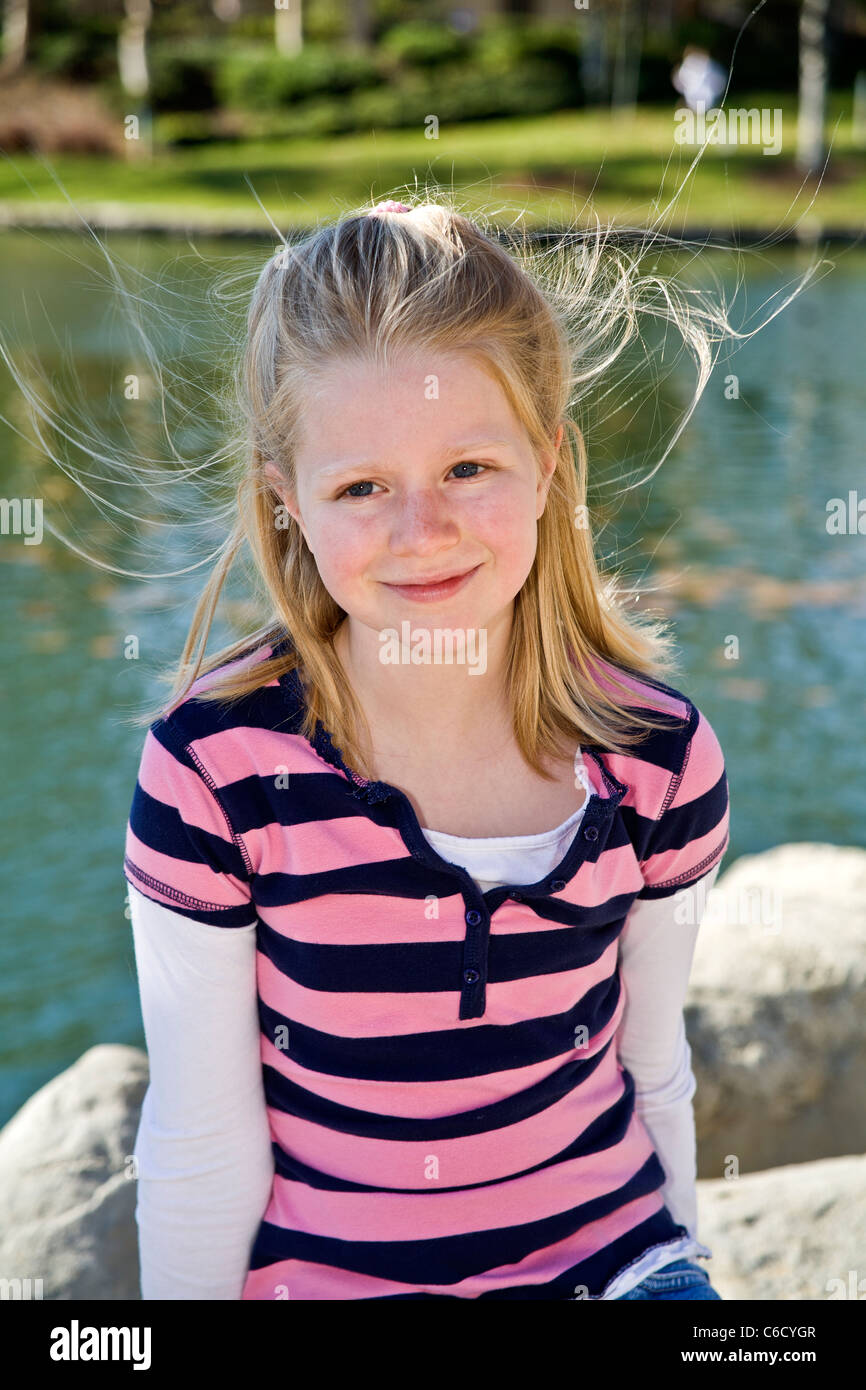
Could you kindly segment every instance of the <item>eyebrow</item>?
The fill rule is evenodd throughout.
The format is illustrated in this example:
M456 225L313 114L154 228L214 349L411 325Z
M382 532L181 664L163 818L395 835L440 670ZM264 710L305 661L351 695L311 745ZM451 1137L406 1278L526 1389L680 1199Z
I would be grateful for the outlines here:
M442 458L447 459L464 453L481 451L492 447L509 446L511 441L503 439L490 439L469 441L451 446L443 452ZM319 476L325 478L359 469L375 469L381 466L377 460L371 459L362 459L357 461L350 460L326 466L319 470Z

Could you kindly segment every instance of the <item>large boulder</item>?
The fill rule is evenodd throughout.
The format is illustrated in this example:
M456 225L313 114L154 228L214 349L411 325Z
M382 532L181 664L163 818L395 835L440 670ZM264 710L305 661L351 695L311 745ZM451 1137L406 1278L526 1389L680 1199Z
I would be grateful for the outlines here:
M735 1178L698 1181L698 1236L714 1252L711 1261L700 1261L723 1299L830 1301L866 1299L866 1269L862 1255L866 1249L866 1156L854 1155L776 1168Z
M802 842L739 858L719 879L708 897L697 941L685 1012L697 1088L694 1100L700 1178L724 1178L733 1171L751 1172L866 1150L866 850Z
M0 1280L21 1280L24 1297L30 1279L31 1296L36 1296L35 1279L41 1279L43 1299L140 1300L136 1226L134 1216L136 1189L131 1160L142 1102L148 1081L148 1060L142 1049L118 1045L98 1045L88 1050L77 1062L38 1090L0 1131ZM7 1296L15 1297L14 1286L6 1285Z

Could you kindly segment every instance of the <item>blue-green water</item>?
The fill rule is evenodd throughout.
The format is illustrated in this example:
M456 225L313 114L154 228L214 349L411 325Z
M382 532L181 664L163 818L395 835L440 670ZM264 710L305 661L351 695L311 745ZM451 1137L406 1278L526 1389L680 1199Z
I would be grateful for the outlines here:
M827 499L866 493L862 328L866 315L866 252L832 251L836 269L716 370L688 430L654 480L617 503L599 548L654 591L641 603L674 618L685 673L676 680L708 715L725 749L732 804L731 845L726 861L791 840L866 845L866 694L866 535L827 533ZM144 701L160 697L153 670L178 655L200 578L128 581L93 568L46 533L42 545L25 546L21 536L0 535L3 693L2 796L0 1123L37 1088L98 1041L143 1044L130 928L124 914L123 841L143 733L123 722ZM85 267L97 261L85 242L63 236L5 234L0 262L0 317L7 342L29 345L47 373L62 379L62 345L69 344L86 402L99 416L122 397L124 375L143 368ZM0 362L0 492L5 497L42 496L56 526L81 546L130 569L170 570L187 563L174 534L153 529L147 558L130 523L119 530L49 463L31 440L21 394ZM174 256L171 286L199 294L212 272L230 265L245 269L247 289L270 248L199 242L194 256L183 242L115 239L111 247L157 277ZM206 376L207 347L225 323L219 303L189 321L163 321L164 349L188 376L189 415L178 434L187 457L212 443L213 423L195 389ZM654 413L647 405L632 418L626 407L590 444L599 501L618 461L640 450ZM747 305L753 310L803 269L802 253L777 249L745 265ZM665 386L670 402L686 400L693 378L683 361ZM159 448L151 406L141 412L137 442L145 452ZM212 639L215 645L244 631L238 601ZM122 642L131 633L140 639L141 659L125 660ZM126 498L116 486L104 495L146 513L146 500ZM209 543L207 516L191 517L199 545ZM740 399L725 398L725 375L738 375ZM724 658L731 636L739 640L738 660Z

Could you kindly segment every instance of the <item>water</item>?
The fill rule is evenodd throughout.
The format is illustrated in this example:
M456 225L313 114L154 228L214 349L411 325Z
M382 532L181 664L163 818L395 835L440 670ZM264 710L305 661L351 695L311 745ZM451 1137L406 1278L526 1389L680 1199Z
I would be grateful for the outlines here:
M674 619L685 675L678 680L711 720L725 750L732 803L731 845L725 862L793 840L864 846L866 833L866 742L863 738L866 535L827 533L827 499L866 496L862 336L866 307L866 252L833 250L836 269L718 369L678 447L651 483L610 506L601 549L656 590L641 603ZM0 1123L35 1090L99 1041L144 1045L122 871L124 831L144 732L123 722L130 713L163 694L153 670L178 655L200 576L154 581L123 580L89 566L46 533L42 545L24 546L21 536L0 536L2 643L4 682L0 976ZM71 344L85 402L120 442L128 428L138 446L159 452L158 428L152 404L124 414L123 380L143 362L80 261L98 264L87 244L69 236L6 234L0 275L0 315L7 341L28 343L47 372L64 382L63 344ZM173 533L151 531L149 541L168 539L159 559L142 551L132 527L87 502L28 439L26 411L7 370L0 365L0 410L16 429L0 424L2 496L42 496L58 526L79 545L134 570L169 570L185 563ZM111 247L171 287L199 294L214 269L245 266L241 295L272 248L198 242L196 257L182 241L115 238ZM180 435L184 452L210 446L216 426L202 391L210 382L199 347L222 333L231 315L218 305L185 324L163 323L161 352L187 371L190 414ZM655 414L646 402L631 421L626 410L595 442L596 479L607 486L618 463L641 449ZM803 267L801 253L778 249L746 267L748 306L755 309ZM691 375L684 361L667 382L661 421L691 392ZM214 643L240 635L247 612L238 596ZM205 548L211 540L207 515L189 518ZM123 642L131 633L140 640L141 660L125 660ZM725 399L725 375L738 375L740 399ZM118 506L128 499L116 485L105 493ZM737 660L725 659L733 637L740 643Z

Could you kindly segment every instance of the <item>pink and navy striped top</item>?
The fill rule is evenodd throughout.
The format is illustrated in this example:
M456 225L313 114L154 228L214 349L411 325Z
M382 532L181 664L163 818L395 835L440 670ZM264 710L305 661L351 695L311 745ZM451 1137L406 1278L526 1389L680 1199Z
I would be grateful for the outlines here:
M700 879L720 862L729 841L729 801L723 754L711 724L690 700L670 685L618 670L632 689L663 702L664 724L626 756L581 746L593 793L562 860L537 883L482 891L465 869L442 859L424 836L411 803L398 788L354 774L320 723L311 742L299 732L304 692L295 670L228 705L196 699L213 675L202 676L183 703L147 731L127 829L124 873L141 893L179 914L226 929L255 925L262 1075L275 1167L272 1190L251 1250L242 1299L602 1299L628 1265L689 1235L663 1203L664 1171L634 1104L634 1079L618 1060L615 1041L625 1002L618 967L617 940L634 899L666 897ZM290 650L288 637L249 653L253 661Z

